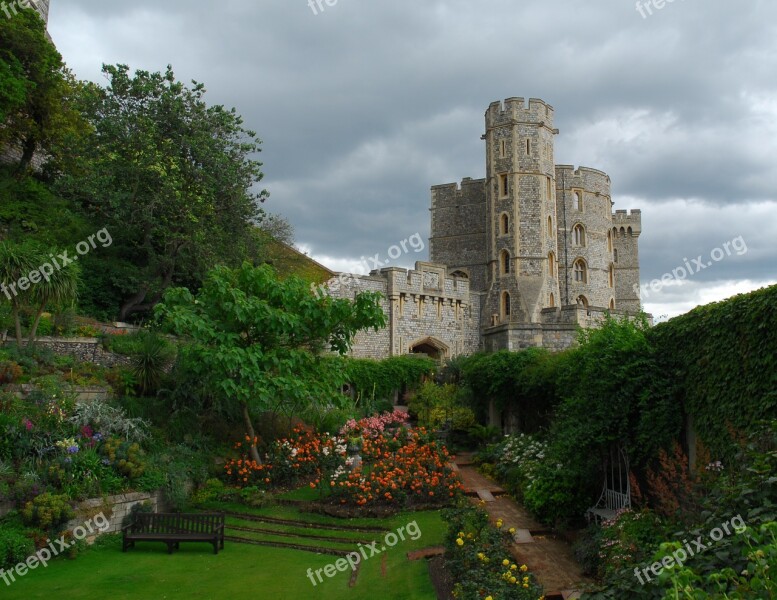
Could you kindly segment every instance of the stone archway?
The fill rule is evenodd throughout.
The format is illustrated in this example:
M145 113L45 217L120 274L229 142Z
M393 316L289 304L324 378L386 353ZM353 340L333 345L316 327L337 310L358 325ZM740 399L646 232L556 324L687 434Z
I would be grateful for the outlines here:
M417 354L424 354L438 361L442 361L450 357L450 349L444 342L432 337L426 337L414 342L410 347L410 353Z

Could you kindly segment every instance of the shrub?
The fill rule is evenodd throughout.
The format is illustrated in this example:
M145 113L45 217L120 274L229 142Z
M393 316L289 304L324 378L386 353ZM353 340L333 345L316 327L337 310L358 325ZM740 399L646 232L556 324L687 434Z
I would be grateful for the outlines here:
M64 495L57 495L47 492L36 497L31 501L27 503L21 513L23 519L25 524L48 531L53 531L73 518L75 514L71 506L68 498Z
M23 530L3 522L0 526L0 568L8 569L24 561L35 552L35 547L33 542L29 537L25 535Z
M145 452L140 448L139 444L127 441L115 437L106 440L100 451L107 457L107 458L117 471L129 479L136 479L143 475L146 467Z
M0 384L11 384L16 382L23 374L23 369L19 364L13 361L0 361Z

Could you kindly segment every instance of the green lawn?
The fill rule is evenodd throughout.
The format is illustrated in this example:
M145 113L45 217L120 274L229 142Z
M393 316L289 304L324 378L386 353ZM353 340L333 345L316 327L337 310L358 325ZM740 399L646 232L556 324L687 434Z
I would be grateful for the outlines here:
M180 550L170 557L162 543L139 543L125 554L121 552L120 538L116 535L84 553L75 560L57 559L45 569L38 568L8 587L0 581L0 598L11 600L54 599L92 600L96 598L127 599L232 599L241 596L279 600L315 599L328 600L365 600L379 597L391 600L435 600L425 561L409 562L406 557L407 551L441 544L445 528L439 512L405 513L389 519L340 520L299 512L289 507L255 510L240 507L241 512L311 522L308 533L327 536L382 540L382 535L315 529L314 524L377 526L391 531L415 521L422 535L414 542L407 534L405 540L362 563L356 586L349 589L350 569L313 586L306 573L309 568L314 571L334 562L338 557L296 550L231 543L216 557L208 544L182 544ZM323 546L356 551L356 544L324 542ZM298 538L256 535L258 539L266 538L297 543ZM292 533L299 532L300 527L269 526L268 528ZM231 520L235 525L245 521ZM252 523L263 528L266 524Z

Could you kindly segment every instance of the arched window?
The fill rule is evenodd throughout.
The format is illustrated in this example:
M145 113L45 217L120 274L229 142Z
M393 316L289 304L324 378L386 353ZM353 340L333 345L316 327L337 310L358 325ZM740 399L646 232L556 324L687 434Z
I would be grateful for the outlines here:
M550 252L548 256L548 273L550 277L555 277L556 271L556 267L555 263L556 261L554 253Z
M509 216L506 214L502 214L500 220L500 233L503 235L507 235L509 232Z
M589 305L588 301L586 297L582 295L580 295L577 299L577 304L587 309Z
M627 232L627 233L629 236L633 236L633 231L631 227L628 227Z
M509 318L511 314L511 298L509 292L504 292L502 295L501 309L501 313L503 318Z
M614 270L614 266L612 263L609 268L608 277L608 284L610 288L614 288L614 281L615 275Z
M551 216L549 216L547 225L548 227L548 235L550 238L554 238L555 234L553 224L553 220Z
M609 309L611 310L615 310L616 306L615 305L615 300L613 299L611 299L609 305Z
M555 303L555 297L553 293L551 293L549 297L549 307L554 308L555 308L556 304Z
M574 210L583 211L583 204L582 195L579 191L575 191L573 195L573 204Z
M577 259L573 265L575 282L584 284L587 283L587 267L583 259Z
M509 194L509 185L508 174L504 173L505 174L499 174L498 176L499 196L502 198L506 198Z
M505 275L509 274L511 266L510 264L511 260L509 252L505 250L503 250L500 256L500 264L501 274Z
M586 242L585 235L585 230L582 224L576 224L573 229L573 244L576 246L585 246Z

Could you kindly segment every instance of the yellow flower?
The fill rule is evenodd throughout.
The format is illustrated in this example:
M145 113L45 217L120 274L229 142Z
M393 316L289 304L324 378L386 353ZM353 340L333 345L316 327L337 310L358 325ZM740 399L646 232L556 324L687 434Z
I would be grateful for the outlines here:
M493 600L493 597L489 595L489 596L486 597L485 600Z
M457 537L456 542L458 546L463 546L464 544L464 540L460 538L458 538Z
M522 572L526 572L528 571L528 567L524 564L525 565L521 565L520 569Z
M502 563L503 566L508 566L510 564L509 560L505 559L504 559Z
M512 535L514 535L516 531L516 529L512 527L507 531Z
M530 586L526 583L524 583L522 587L524 588L528 588Z
M510 567L510 569L514 571L515 570L517 569L517 565L513 564Z
M515 577L511 577L509 581L511 581L509 582L515 584L517 580L516 579Z
M496 527L499 528L501 528L503 526L503 522L502 519L498 519L496 523Z

